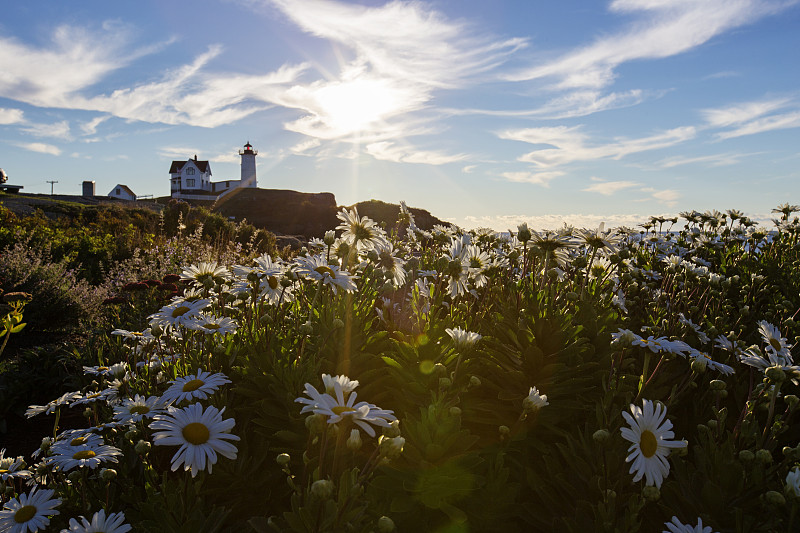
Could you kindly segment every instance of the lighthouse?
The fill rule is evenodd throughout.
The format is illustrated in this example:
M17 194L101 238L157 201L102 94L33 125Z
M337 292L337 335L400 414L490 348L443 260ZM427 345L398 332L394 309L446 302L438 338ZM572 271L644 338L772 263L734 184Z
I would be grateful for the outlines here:
M248 141L244 148L239 150L239 154L241 157L241 176L240 187L257 188L256 163L255 158L258 152L253 149L252 145Z

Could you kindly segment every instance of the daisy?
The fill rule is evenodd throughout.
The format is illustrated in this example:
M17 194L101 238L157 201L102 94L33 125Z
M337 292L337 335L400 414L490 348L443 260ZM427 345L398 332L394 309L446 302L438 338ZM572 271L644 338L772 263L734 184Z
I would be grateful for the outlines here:
M632 416L626 412L622 412L623 417L631 428L624 427L620 430L623 438L633 443L628 449L630 453L625 461L632 463L629 473L637 473L632 481L637 482L644 476L648 485L653 485L660 488L664 477L669 473L669 465L666 458L670 448L682 448L687 446L686 441L676 441L670 440L674 435L671 422L665 419L667 409L644 398L643 409L631 404L630 409Z
M124 423L134 424L140 421L144 418L150 418L164 411L160 398L156 396L151 396L147 398L136 394L133 399L124 399L121 405L114 407L114 419Z
M229 317L219 317L203 314L199 314L185 324L187 328L205 333L210 335L217 334L226 335L230 333L234 333L238 327L237 322Z
M124 523L125 517L123 512L113 513L106 516L105 510L101 510L93 515L91 522L81 515L80 522L72 517L69 522L69 529L63 529L60 533L69 533L73 532L80 533L126 533L133 528L129 525Z
M530 387L529 394L523 401L523 410L526 412L535 412L545 406L549 405L546 395L541 395L536 387Z
M661 533L712 533L712 528L709 526L703 526L701 518L698 518L698 522L696 526L684 524L679 521L677 517L673 516L670 522L664 523L668 530L665 530Z
M792 362L792 356L786 338L782 337L778 328L763 320L758 322L758 328L765 343L767 343L766 349L768 352L786 359L790 362Z
M335 424L344 420L349 420L357 425L371 437L377 435L370 424L382 427L390 427L389 422L396 420L393 411L381 409L374 405L363 401L355 404L357 395L355 391L351 392L346 399L341 385L338 381L334 381L334 394L320 393L310 383L305 383L305 392L310 398L299 397L294 401L305 404L300 413L312 411L316 414L327 415L329 424Z
M49 517L60 514L55 508L61 504L61 500L52 498L54 491L50 489L37 490L39 486L34 486L29 493L20 495L18 499L12 499L6 503L0 514L0 532L21 533L38 531L48 526L50 522Z
M479 334L458 328L451 329L446 327L445 331L452 339L456 347L462 349L468 348L473 346L483 337Z
M179 466L184 465L184 470L190 470L193 478L208 465L208 472L212 473L212 467L217 461L217 453L234 460L239 452L233 444L224 440L241 440L238 436L229 433L236 421L232 418L223 420L222 415L225 409L219 410L211 405L204 410L198 402L182 409L170 407L167 414L156 415L149 427L155 431L153 438L153 444L160 445L181 446L172 458L172 471L178 470Z
M356 290L356 285L351 274L344 270L340 270L338 266L330 264L320 255L296 258L295 263L297 273L308 279L322 281L322 283L331 287L335 294L338 287L350 292Z
M355 207L348 212L345 208L335 216L343 223L335 228L343 230L342 239L351 244L356 244L358 252L365 252L374 249L377 245L386 241L385 232L378 226L376 222L365 216L360 218Z
M161 398L164 405L170 405L174 403L179 403L185 400L200 399L206 399L211 394L217 391L220 386L231 382L224 374L220 373L213 374L198 369L196 375L189 375L170 382L171 386L164 393Z
M9 479L20 478L30 478L31 474L29 470L25 469L25 463L22 456L15 457L5 457L6 450L2 449L0 452L0 479L5 482Z
M328 374L322 374L323 385L325 385L326 393L331 395L335 393L335 383L338 383L342 390L345 396L352 392L359 384L359 380L352 380L348 377L343 375L332 376Z
M394 287L400 287L404 285L406 280L406 272L404 268L405 262L395 255L395 250L391 242L386 241L377 245L375 249L378 255L377 263L392 281Z
M205 308L211 303L206 299L201 299L190 301L183 299L179 299L163 307L156 313L149 316L148 319L151 326L158 325L165 329L169 329L179 325L183 325L199 314Z
M101 444L102 445L84 445L76 447L60 447L54 444L52 448L53 455L47 458L46 463L54 465L59 471L68 471L75 467L95 469L102 463L109 462L118 462L117 456L122 455L121 450L113 446Z
M214 262L201 262L196 265L192 265L184 269L181 275L181 280L187 281L191 281L202 284L208 279L216 283L222 283L230 279L231 275L227 268Z
M97 447L105 444L101 436L86 430L67 430L58 435L58 439L54 442L51 445L57 453L73 453L79 451L87 446L92 447Z
M35 405L30 405L26 411L26 417L30 418L42 413L48 415L60 407L69 405L76 399L82 396L80 392L68 392L56 399L43 406Z

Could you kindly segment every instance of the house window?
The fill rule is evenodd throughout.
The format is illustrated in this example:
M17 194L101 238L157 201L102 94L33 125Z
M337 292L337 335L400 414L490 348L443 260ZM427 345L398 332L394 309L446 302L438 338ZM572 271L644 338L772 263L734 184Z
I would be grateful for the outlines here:
M195 179L191 178L192 179L187 179L187 187L194 187L195 185Z
M187 171L187 175L194 175L195 173L195 169L193 168L188 168Z
M118 196L122 195L121 194L121 190L120 188L116 188L116 190L115 194Z

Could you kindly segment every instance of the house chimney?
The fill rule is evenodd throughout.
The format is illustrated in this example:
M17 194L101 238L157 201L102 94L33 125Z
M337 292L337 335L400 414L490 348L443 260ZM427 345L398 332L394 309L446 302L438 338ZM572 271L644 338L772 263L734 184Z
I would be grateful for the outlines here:
M197 161L197 155L195 153L194 157L194 160Z

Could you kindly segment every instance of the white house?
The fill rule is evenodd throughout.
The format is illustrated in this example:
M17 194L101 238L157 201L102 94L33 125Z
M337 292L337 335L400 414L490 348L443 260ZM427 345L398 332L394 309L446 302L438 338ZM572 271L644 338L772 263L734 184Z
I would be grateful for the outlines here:
M136 194L127 186L122 184L118 184L108 193L108 197L134 201L137 199Z
M238 187L244 187L257 188L256 166L255 159L257 152L249 142L239 152L241 159L241 169L240 180L227 180L215 182L210 181L212 174L209 161L198 160L196 155L191 159L184 161L173 161L169 170L171 195L175 199L213 200Z

